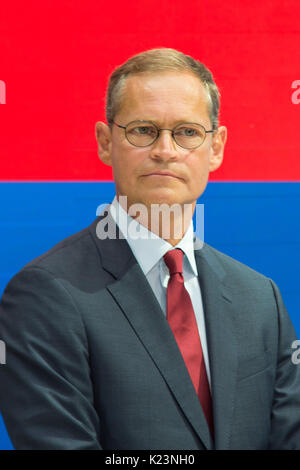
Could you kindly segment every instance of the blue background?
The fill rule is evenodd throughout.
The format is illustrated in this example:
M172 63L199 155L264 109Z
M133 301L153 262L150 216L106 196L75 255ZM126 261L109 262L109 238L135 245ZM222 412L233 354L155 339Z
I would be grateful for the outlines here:
M300 262L300 183L223 183L216 182L208 184L206 191L198 202L204 203L205 217L205 242L251 267L274 280L279 287L297 333L300 338L300 295L298 269ZM0 277L0 296L11 277L28 262L49 249L59 241L86 227L95 220L97 207L101 204L111 202L115 193L113 183L94 182L80 183L24 183L0 183L1 212ZM12 448L2 421L0 419L0 450Z

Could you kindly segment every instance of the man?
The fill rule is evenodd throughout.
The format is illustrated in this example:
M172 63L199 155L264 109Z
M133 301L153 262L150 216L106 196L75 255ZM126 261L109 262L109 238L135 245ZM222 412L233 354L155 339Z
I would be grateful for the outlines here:
M12 443L19 449L300 449L300 371L291 361L291 346L296 336L276 285L269 279L194 238L192 216L198 199L204 191L210 173L221 165L227 134L226 127L218 125L219 95L211 74L203 64L175 50L157 49L137 55L115 70L110 79L107 100L107 124L99 122L95 125L100 157L104 163L112 166L117 196L91 226L67 239L23 268L8 285L2 299L0 318L0 335L7 345L7 364L1 367L1 409ZM163 208L155 223L152 216L157 207ZM172 206L180 210L167 211Z

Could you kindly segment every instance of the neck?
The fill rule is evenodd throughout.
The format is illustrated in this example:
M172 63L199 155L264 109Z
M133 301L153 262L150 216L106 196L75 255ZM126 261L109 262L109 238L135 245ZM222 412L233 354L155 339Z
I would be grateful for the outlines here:
M127 206L127 197L123 196L118 196L118 202L122 207L131 217L161 238L165 240L173 246L177 245L184 236L191 222L195 208L195 202L187 204L175 204L171 205L165 204L151 204L145 205L141 203L132 204Z

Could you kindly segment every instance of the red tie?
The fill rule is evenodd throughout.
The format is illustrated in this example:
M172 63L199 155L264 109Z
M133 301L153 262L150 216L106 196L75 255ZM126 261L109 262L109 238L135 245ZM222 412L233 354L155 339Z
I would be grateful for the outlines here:
M212 435L213 437L213 424L212 405L210 392L202 349L200 338L191 299L184 285L183 270L183 251L179 249L174 249L164 254L164 260L169 270L170 274L167 290L167 319L175 337L177 343L180 350L198 396L208 423Z

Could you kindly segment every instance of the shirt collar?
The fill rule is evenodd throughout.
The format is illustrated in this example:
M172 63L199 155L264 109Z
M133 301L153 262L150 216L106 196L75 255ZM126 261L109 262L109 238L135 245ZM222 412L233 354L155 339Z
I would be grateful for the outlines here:
M155 265L156 265L166 252L175 248L180 248L186 255L193 273L197 276L197 268L194 255L193 230L193 222L192 220L184 236L175 247L146 228L130 216L128 214L119 203L116 196L110 206L110 211L112 216L128 243L134 255L146 276Z

